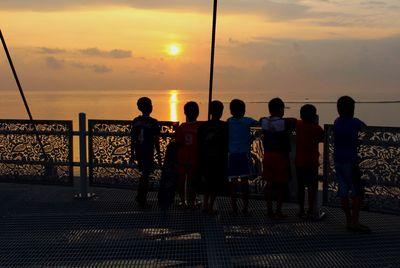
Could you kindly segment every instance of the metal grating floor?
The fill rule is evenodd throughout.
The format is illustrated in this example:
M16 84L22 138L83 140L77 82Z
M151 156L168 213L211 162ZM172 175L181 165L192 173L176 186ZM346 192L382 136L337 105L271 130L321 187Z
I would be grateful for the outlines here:
M74 189L54 186L42 186L2 184L0 191L0 267L322 267L400 267L400 216L364 212L362 216L363 222L372 228L373 233L368 235L349 233L344 230L342 212L335 208L326 208L327 216L323 221L315 222L296 219L296 205L287 205L285 211L289 216L286 220L274 221L267 219L264 201L254 200L250 202L252 215L249 217L229 215L230 206L229 199L221 198L216 202L220 213L215 217L202 215L200 211L184 211L174 207L167 214L157 209L155 193L150 196L153 207L147 210L139 210L134 204L134 191L95 188L98 198L88 201L73 200Z

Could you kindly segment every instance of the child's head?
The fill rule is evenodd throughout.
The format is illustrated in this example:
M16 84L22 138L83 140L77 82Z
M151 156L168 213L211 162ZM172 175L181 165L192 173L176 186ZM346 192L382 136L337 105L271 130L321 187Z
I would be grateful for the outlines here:
M233 99L230 103L230 111L232 116L236 118L240 118L244 116L245 112L245 103L241 100L237 99Z
M218 101L219 100L215 100L211 102L210 106L210 110L211 118L215 120L219 120L222 116L224 107L222 102Z
M354 99L348 96L343 96L339 98L337 102L337 110L339 114L340 117L354 117L355 103Z
M284 110L285 106L283 101L279 98L274 98L269 101L268 106L269 112L271 116L279 117L283 117L284 113Z
M150 98L146 97L142 97L138 99L137 104L138 109L142 112L143 115L150 115L152 111L153 107L152 106L152 102Z
M184 106L184 113L186 117L186 121L190 122L192 121L196 121L198 116L199 116L199 107L197 103L193 101L188 101Z
M306 104L302 106L300 110L300 117L304 122L309 123L315 123L317 118L317 111L315 106L311 104Z

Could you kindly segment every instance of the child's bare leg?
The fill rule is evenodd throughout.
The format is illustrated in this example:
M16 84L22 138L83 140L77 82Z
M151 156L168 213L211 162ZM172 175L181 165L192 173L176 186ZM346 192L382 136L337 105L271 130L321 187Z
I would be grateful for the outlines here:
M249 186L248 179L246 178L241 178L241 188L243 204L243 211L244 213L248 213L249 195Z
M350 206L349 198L347 197L341 197L341 205L343 210L345 214L346 220L346 224L348 225L352 223L352 217L351 213Z
M268 217L273 217L274 213L273 214L272 199L272 183L268 181L265 187L265 197L267 205Z
M195 207L196 193L193 186L193 182L192 179L187 179L187 185L186 189L187 197L187 203L189 207L193 208Z
M359 223L359 214L361 207L361 198L359 197L352 197L352 201L351 216L351 222L356 225L360 224Z
M186 205L186 184L186 176L182 175L179 176L178 187L178 192L182 205Z
M318 181L314 181L316 182L312 182L308 189L308 213L312 215L314 215L315 211L315 209L314 207L317 193L318 189Z
M211 193L210 196L210 200L208 208L210 212L213 212L214 210L214 205L216 197L216 194L215 193Z
M233 213L237 213L238 208L237 205L237 191L236 193L237 185L237 178L233 179L232 180L230 183L230 188L231 202Z
M138 190L137 192L136 201L142 206L146 206L147 204L147 198L149 175L148 173L143 172L143 173L139 180Z
M299 215L305 214L304 213L305 209L304 208L305 190L305 187L303 183L299 180L298 183L298 195L299 211Z
M207 193L204 194L203 203L203 211L206 211L204 212L208 211L209 205L209 203L210 195Z
M276 214L279 216L283 216L282 211L282 207L284 199L285 193L285 184L283 183L279 183L279 185L277 187L277 205Z

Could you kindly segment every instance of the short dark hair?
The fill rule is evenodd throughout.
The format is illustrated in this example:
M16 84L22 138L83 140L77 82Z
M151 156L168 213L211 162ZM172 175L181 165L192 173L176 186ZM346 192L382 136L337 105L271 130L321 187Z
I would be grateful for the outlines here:
M152 110L152 102L150 98L146 97L142 97L138 99L137 104L138 109L143 113L150 113Z
M316 120L317 115L317 111L315 106L311 104L306 104L302 106L300 110L300 118L305 122L310 123L314 123Z
M342 96L338 99L337 104L337 110L340 116L343 117L354 117L355 103L354 99L348 96Z
M210 103L210 113L213 118L215 118L220 119L223 113L224 106L222 102L217 100L215 100Z
M184 106L184 113L188 118L191 121L195 121L199 115L199 107L197 103L193 101L188 101Z
M233 117L243 117L245 113L245 103L241 100L237 99L233 99L230 103L230 110Z
M282 110L284 110L285 106L283 100L277 97L270 100L268 104L268 107L270 114L274 114Z

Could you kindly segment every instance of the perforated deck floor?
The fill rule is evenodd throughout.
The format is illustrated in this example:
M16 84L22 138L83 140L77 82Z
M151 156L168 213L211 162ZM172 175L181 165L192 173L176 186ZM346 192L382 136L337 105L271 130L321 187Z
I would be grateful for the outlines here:
M74 189L51 186L33 186L9 184L0 184L0 267L7 267L261 267L400 267L400 217L366 212L362 214L363 221L373 229L373 233L368 235L349 233L344 230L342 211L334 208L326 209L327 216L323 221L315 222L296 219L296 205L287 205L285 211L289 215L288 219L277 221L267 220L264 201L251 200L252 217L229 216L229 200L222 198L216 202L220 213L217 217L203 216L200 211L183 211L175 207L165 214L156 207L156 194L151 195L152 208L147 210L139 210L133 202L134 192L126 190L93 189L99 197L89 201L73 200Z

